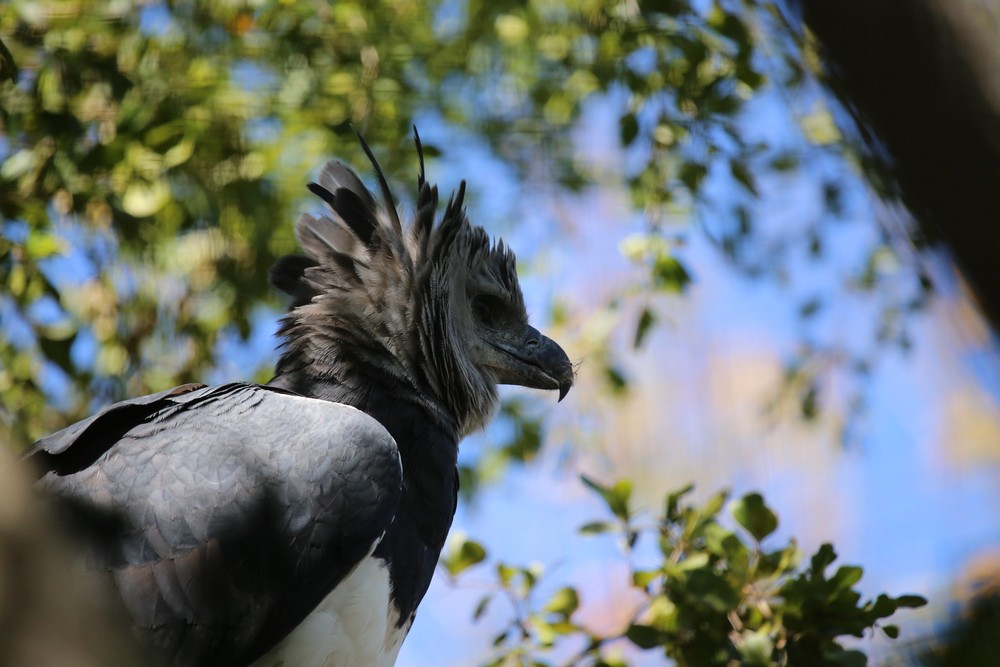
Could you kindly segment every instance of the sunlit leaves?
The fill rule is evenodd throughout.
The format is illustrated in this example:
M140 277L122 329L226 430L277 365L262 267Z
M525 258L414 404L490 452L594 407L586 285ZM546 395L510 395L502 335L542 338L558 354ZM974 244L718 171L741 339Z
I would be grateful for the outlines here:
M811 142L818 145L828 145L841 140L841 135L829 110L822 106L818 106L800 120L804 136Z
M84 2L54 12L49 2L19 3L3 8L3 25L17 27L7 41L30 85L3 88L3 133L14 138L0 164L0 190L18 197L0 197L4 217L29 221L34 233L48 228L53 197L69 202L66 218L112 229L119 254L98 266L103 282L110 264L140 267L151 279L140 281L139 293L120 299L125 324L116 333L115 350L124 350L127 381L110 379L117 397L196 378L215 363L215 323L228 321L247 333L250 310L268 295L264 267L293 244L290 226L306 175L331 154L357 154L347 123L362 127L370 143L381 147L388 174L411 173L401 149L416 111L478 132L503 159L525 173L538 168L539 155L552 155L551 178L568 187L582 188L593 175L569 150L570 134L590 100L603 95L622 99L617 109L622 144L649 155L637 172L619 175L632 191L634 202L656 216L678 188L696 195L711 165L689 148L692 134L710 142L707 153L741 161L742 149L721 152L710 129L722 118L732 118L764 79L751 55L757 38L744 13L672 0L634 3L470 3L465 11L450 15L434 3L266 3L252 9L240 4L106 5ZM224 302L223 316L189 321L187 308L165 313L153 307L163 301L144 286L179 280L186 294L172 303L202 299L183 276L148 261L147 252L188 231L208 226L220 227L236 255L215 260L212 286L240 296ZM139 372L152 333L165 337L189 330L192 357L177 374L158 374L155 387ZM684 264L671 253L658 253L644 263L655 289L681 293L691 278ZM69 375L80 397L93 379L73 366ZM609 363L608 387L624 392L626 375ZM637 327L636 344L653 328L649 317ZM85 318L72 324L83 331L95 325Z
M479 543L460 533L455 533L451 537L447 546L439 561L441 565L450 576L455 577L466 569L483 561L486 557L485 548Z
M691 277L684 265L673 252L673 246L667 239L655 234L635 234L627 237L620 243L620 250L625 257L635 263L649 268L653 287L669 293L681 293L691 281Z
M625 479L619 480L610 486L605 486L583 475L581 479L585 485L599 494L615 517L622 521L627 521L630 516L630 502L633 489L632 481Z
M136 180L127 187L121 199L121 207L124 212L135 217L149 217L160 211L166 204L170 196L169 188L164 181L158 180L148 183Z
M801 554L794 541L773 550L765 550L760 542L777 528L777 516L755 492L728 503L728 492L717 493L701 504L690 502L691 486L667 494L662 505L665 514L647 518L632 506L632 483L622 480L606 486L585 477L582 482L602 499L613 519L591 522L581 529L582 534L635 533L638 540L655 539L660 543L662 559L656 567L641 569L631 564L631 580L644 601L622 628L598 634L573 622L573 616L585 604L575 586L546 587L539 566L523 568L500 563L496 567L496 591L481 597L472 614L476 620L482 617L498 597L506 597L509 623L495 638L490 665L543 664L550 651L584 646L566 665L626 665L616 653L608 648L623 640L642 650L657 650L679 667L812 665L823 666L866 664L864 652L844 647L838 639L880 627L888 638L897 638L899 627L879 624L900 609L924 606L926 599L913 595L894 597L884 594L866 602L855 588L863 575L860 566L840 566L829 576L827 571L837 558L831 545L823 545L801 569ZM727 506L740 529L733 530L724 512ZM625 543L630 553L636 543L634 539Z
M184 280L148 256L190 228L219 224L231 234L219 212L237 208L250 223L241 226L251 266L266 265L274 255L268 243L278 227L273 221L288 217L289 202L277 202L258 180L274 166L262 164L222 183L213 177L222 164L240 164L248 148L242 133L248 110L256 109L229 80L227 48L203 41L205 25L181 9L170 19L175 25L192 20L183 36L176 32L152 33L140 29L137 12L130 3L119 4L113 17L84 2L54 13L47 2L4 7L4 25L19 26L10 44L28 75L23 86L2 89L2 131L9 140L0 168L0 191L17 196L0 196L3 217L30 225L24 253L0 269L0 277L25 277L24 295L29 295L38 274L31 262L46 259L63 239L49 231L55 214L75 241L61 267L94 266L93 284L112 285L114 272L133 276L130 292L116 296L117 322L110 330L95 316L107 309L76 308L68 293L80 282L65 269L57 275L57 300L73 330L89 330L101 344L84 368L49 336L37 339L42 358L63 368L78 395L58 398L75 404L70 419L88 410L89 396L103 402L113 397L91 385L96 380L116 385L112 394L137 393L153 388L154 373L135 373L151 349L152 334L174 336L183 330L189 337L173 347L192 350L191 362L156 380L168 385L200 376L215 354L212 344L219 326L244 323L256 297L231 302L226 312L209 324L185 296L160 302L159 287ZM223 258L213 270L219 289L248 295L264 293L266 271L225 271ZM38 412L31 408L20 413L17 438L36 437L52 427L36 422ZM88 228L112 229L111 253L101 247L108 237L89 234ZM17 301L23 318L33 303L28 297ZM241 192L230 186L240 180L252 184ZM35 405L43 405L52 398L39 395Z
M717 493L699 506L687 502L692 486L667 494L663 504L664 514L638 535L638 539L656 538L664 559L657 569L633 569L632 582L646 597L646 603L621 634L639 649L658 649L680 666L726 665L738 660L747 665L815 664L826 665L864 663L864 653L843 647L836 639L844 635L860 635L900 609L925 605L923 597L906 595L894 598L885 594L865 603L856 588L863 570L856 566L841 566L829 577L825 571L837 558L830 544L822 546L803 571L798 569L799 552L794 542L774 550L764 550L760 542L777 529L777 517L758 493L750 493L728 504L734 520L753 539L747 542L728 527L722 513L729 494ZM606 486L584 481L601 496L619 523L617 532L634 533L638 520L633 510L623 514L615 487L631 489L629 484ZM607 522L593 522L582 532L596 534L611 530ZM601 639L590 638L593 655L600 655ZM898 637L898 626L884 626L886 636Z
M579 599L577 591L571 587L564 587L555 592L543 607L542 611L556 615L564 620L568 620L579 606Z

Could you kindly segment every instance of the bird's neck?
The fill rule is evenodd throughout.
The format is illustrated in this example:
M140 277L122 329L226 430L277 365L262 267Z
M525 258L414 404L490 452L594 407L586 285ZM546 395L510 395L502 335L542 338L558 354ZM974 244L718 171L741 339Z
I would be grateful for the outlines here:
M304 396L349 405L374 417L388 429L402 449L399 437L403 434L409 435L416 431L433 432L441 439L453 442L455 448L461 437L456 419L442 406L417 389L400 380L398 376L375 368L364 370L353 368L340 368L338 373L314 372L308 367L288 367L279 363L277 375L267 384L290 390ZM400 415L406 415L407 423L400 423Z
M392 378L381 378L376 375L343 380L305 375L301 372L284 372L277 375L269 384L294 391L308 397L350 405L370 415L382 424L394 439L400 452L404 474L403 504L406 511L412 514L421 536L429 546L439 549L443 543L453 515L457 490L456 468L459 437L457 425L445 412L393 384ZM444 526L438 517L448 514Z

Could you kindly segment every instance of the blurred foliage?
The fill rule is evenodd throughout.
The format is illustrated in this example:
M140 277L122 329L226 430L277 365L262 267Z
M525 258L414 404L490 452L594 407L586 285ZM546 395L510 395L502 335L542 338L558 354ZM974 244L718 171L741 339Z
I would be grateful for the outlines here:
M523 398L513 397L503 401L497 419L510 432L491 446L480 448L479 456L475 460L459 463L460 492L464 501L473 501L477 493L483 485L489 484L499 479L513 466L524 465L534 460L541 451L543 443L543 424L538 402L532 404ZM495 426L493 431L499 430Z
M619 534L629 563L632 583L642 601L620 631L605 634L591 630L572 619L581 605L581 593L567 585L545 595L541 566L522 568L500 563L495 566L496 582L474 609L474 620L481 618L497 596L506 600L513 611L508 626L495 637L490 666L545 665L624 667L628 664L620 649L623 641L644 650L658 650L680 667L809 665L823 667L867 665L865 653L842 644L841 637L860 637L877 629L894 640L899 634L898 626L881 623L900 609L925 606L927 600L916 595L881 596L865 601L855 588L862 576L862 567L842 565L829 572L837 556L832 546L825 543L805 564L794 540L775 550L761 544L779 528L777 516L756 492L731 501L725 491L696 506L688 501L692 486L666 495L661 513L651 519L632 507L632 484L626 479L607 487L584 477L584 483L602 498L613 518L583 525L582 534ZM453 582L462 571L487 559L486 549L463 535L457 535L441 564ZM638 566L646 541L657 545L654 566ZM721 516L728 503L733 522Z
M592 0L442 3L389 0L373 3L247 3L15 0L0 7L0 38L5 44L0 110L0 282L4 287L0 307L0 392L12 441L23 443L89 412L96 404L204 377L215 361L221 336L248 336L255 305L270 300L263 267L293 247L290 222L307 175L330 154L360 158L348 126L354 123L381 152L388 174L414 171L406 139L413 116L423 115L473 130L530 182L537 175L575 189L595 180L625 180L636 206L649 213L650 235L658 234L667 205L695 200L705 176L720 165L750 193L756 192L757 167L750 161L762 148L744 141L735 121L744 104L766 81L757 53L757 23L776 12L769 2L690 3L686 0L611 2ZM623 173L604 173L572 150L571 133L587 102L599 97L616 101L621 144L640 158ZM650 260L654 288L682 290L690 277L678 258L661 251ZM787 77L801 78L791 63ZM432 156L447 149L429 145Z
M766 90L799 91L818 67L814 43L790 30L771 0L514 1L289 3L259 0L249 3L15 0L0 7L0 82L0 359L1 424L15 443L26 443L115 399L205 378L226 340L248 336L256 307L272 303L263 268L294 246L290 226L308 175L331 154L364 164L348 125L362 129L390 175L413 174L408 135L415 116L474 132L527 183L555 183L572 190L603 182L626 187L646 229L628 238L620 250L647 273L645 304L634 327L637 348L662 319L654 295L683 293L692 278L683 261L682 234L694 206L706 234L733 263L751 275L783 274L782 248L755 224L754 208L764 179L794 172L822 151L852 157L821 99L799 117L803 139L799 146L773 146L747 135L739 120L749 101ZM874 361L807 340L788 392L808 420L821 405L820 378L802 373L835 365L864 370ZM618 143L628 159L609 165L577 131L584 116L597 103L618 116ZM829 213L799 238L817 258L823 254L822 224L843 214L841 185L825 177L814 193ZM906 346L906 297L892 298L873 338ZM607 348L590 354L613 394L627 391L629 379ZM884 278L875 259L893 251L889 237L870 250L872 259L855 286L877 294ZM741 194L720 209L703 194L707 182L722 179ZM823 308L823 298L810 296L801 308L804 320ZM429 156L461 152L462 147L427 145ZM472 190L490 187L472 178Z

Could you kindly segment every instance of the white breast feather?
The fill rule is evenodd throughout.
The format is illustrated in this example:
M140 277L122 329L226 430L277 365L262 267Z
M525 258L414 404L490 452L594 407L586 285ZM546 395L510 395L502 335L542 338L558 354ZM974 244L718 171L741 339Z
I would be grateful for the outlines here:
M410 625L409 621L397 629L398 615L390 603L389 573L384 561L368 556L287 636L269 652L254 663L253 667L350 667L355 666L392 667Z

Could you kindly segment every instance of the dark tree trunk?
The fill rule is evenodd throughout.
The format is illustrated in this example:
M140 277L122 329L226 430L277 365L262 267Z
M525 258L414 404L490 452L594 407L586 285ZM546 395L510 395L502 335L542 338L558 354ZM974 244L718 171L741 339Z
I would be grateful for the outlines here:
M995 331L1000 331L1000 2L982 0L791 0L819 41L829 85L878 145L904 201L919 223L922 232L930 241L941 241L949 247L980 302Z

